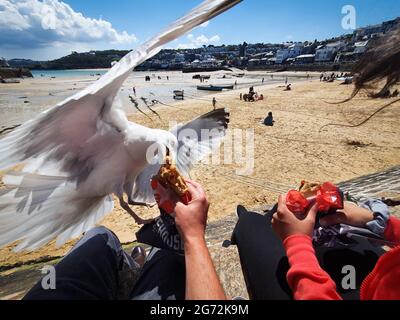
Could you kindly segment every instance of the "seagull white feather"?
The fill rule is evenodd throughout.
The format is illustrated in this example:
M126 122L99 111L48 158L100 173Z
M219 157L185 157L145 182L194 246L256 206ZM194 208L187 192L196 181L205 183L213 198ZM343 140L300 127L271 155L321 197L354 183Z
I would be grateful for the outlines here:
M149 164L145 156L149 146L155 144L177 151L177 167L186 177L194 163L210 152L219 143L224 135L228 120L225 110L217 110L178 127L170 132L145 127L129 121L120 106L117 94L121 86L135 67L157 53L163 45L237 4L242 0L208 0L136 50L131 52L114 65L111 70L96 82L77 94L42 113L34 119L27 122L0 140L0 170L9 169L19 164L24 164L22 171L7 173L3 180L6 185L5 189L0 190L0 247L19 240L16 251L37 249L57 237L57 244L60 245L90 229L113 208L112 194L117 195L123 208L129 212L138 223L144 223L123 200L124 193L128 194L131 203L144 203L155 202L149 180L159 169L160 164ZM178 141L177 137L188 127L198 133L196 148L186 140ZM214 129L210 141L201 141L201 129Z

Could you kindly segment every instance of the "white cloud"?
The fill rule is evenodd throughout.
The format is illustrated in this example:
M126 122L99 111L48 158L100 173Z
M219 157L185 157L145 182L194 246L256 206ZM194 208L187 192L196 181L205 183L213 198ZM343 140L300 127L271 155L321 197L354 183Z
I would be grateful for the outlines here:
M198 48L203 46L204 45L217 44L221 40L219 35L215 35L209 38L203 34L199 36L195 37L193 34L189 34L186 38L188 42L178 44L177 49L181 49Z
M0 47L15 48L37 48L49 46L58 46L68 43L83 43L108 42L114 44L128 44L137 41L135 35L129 34L125 31L120 32L114 29L110 22L100 19L94 19L83 16L83 14L75 11L67 4L58 0L0 0Z
M209 27L208 26L210 22L208 21L204 22L204 23L199 26L203 28Z

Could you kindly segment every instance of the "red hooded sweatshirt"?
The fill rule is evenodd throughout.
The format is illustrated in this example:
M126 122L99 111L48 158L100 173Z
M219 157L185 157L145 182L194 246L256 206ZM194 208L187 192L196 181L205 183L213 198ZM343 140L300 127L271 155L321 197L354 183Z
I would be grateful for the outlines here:
M296 300L340 300L342 299L336 290L336 284L324 270L320 266L316 257L311 238L305 235L293 235L284 240L284 244L290 264L290 268L287 275L287 279ZM387 241L399 244L399 245L380 257L373 271L364 279L360 292L360 300L400 300L400 219L390 217L384 236Z

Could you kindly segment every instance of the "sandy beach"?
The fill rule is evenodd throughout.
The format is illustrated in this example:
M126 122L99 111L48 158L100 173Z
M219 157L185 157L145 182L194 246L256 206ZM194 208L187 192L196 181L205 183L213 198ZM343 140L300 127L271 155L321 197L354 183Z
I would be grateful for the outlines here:
M120 89L119 96L122 100L125 112L129 115L138 112L130 101L129 95L134 96L142 109L145 105L141 99L142 96L150 102L155 99L168 104L173 102L173 90L184 90L187 98L200 98L208 93L204 91L198 91L196 86L209 84L220 85L232 85L236 83L236 89L244 89L252 85L261 85L263 77L266 84L281 83L288 76L290 81L300 81L306 79L306 74L301 72L297 73L293 72L289 73L271 74L264 72L246 72L239 70L232 72L221 71L199 74L212 76L202 84L198 79L192 79L194 74L185 74L181 72L133 72ZM33 78L26 78L15 84L0 84L0 130L5 127L22 123L30 119L40 112L61 102L96 81L99 77L95 71L81 75L78 69L75 76L71 76L72 72L48 72ZM240 78L234 76L245 72L245 76ZM145 76L150 76L150 82L145 81ZM136 98L133 92L133 86L136 91ZM319 74L310 74L319 78ZM104 73L102 68L100 71Z
M214 96L217 100L217 107L226 107L230 109L231 117L230 129L254 130L254 169L250 176L237 175L237 170L245 164L224 164L224 152L221 148L221 164L199 164L192 172L191 177L203 185L208 195L211 205L208 218L213 221L232 213L239 203L251 208L276 202L278 195L297 185L302 180L339 182L392 167L400 163L400 130L399 126L400 112L399 103L393 105L377 115L362 126L353 128L337 126L330 126L320 130L325 124L336 123L349 125L359 123L391 99L370 99L366 93L362 93L349 102L341 104L332 104L343 100L349 96L353 87L335 83L321 83L315 78L298 82L292 77L293 91L283 92L285 74L280 74L275 77L275 81L265 81L265 86L256 86L256 92L264 94L265 100L252 103L240 101L239 94L246 92L244 79L240 89L216 94L199 96L157 108L161 121L153 115L151 120L139 113L129 113L129 119L147 126L168 129L170 121L185 122L212 109L211 101ZM11 109L12 103L7 106L3 100L11 100L18 96L27 96L39 88L41 96L49 96L49 92L59 92L39 106L40 98L31 98L32 114L59 101L71 93L70 86L74 87L78 90L88 84L92 79L65 83L66 79L33 79L22 83L0 88L0 105ZM112 229L124 243L135 241L135 233L138 229L132 218L116 204L115 209L100 223ZM33 253L12 254L10 247L0 250L0 266L22 263L41 257L64 255L75 241L56 249L53 243ZM276 122L274 127L265 127L259 123L272 110ZM136 211L148 219L157 215L156 209L142 209ZM0 126L9 125L20 119L17 115L15 119L2 119ZM128 90L134 83L134 79L130 79L124 86L123 90ZM249 84L256 80L261 84L259 75L248 78ZM126 108L132 108L126 100Z

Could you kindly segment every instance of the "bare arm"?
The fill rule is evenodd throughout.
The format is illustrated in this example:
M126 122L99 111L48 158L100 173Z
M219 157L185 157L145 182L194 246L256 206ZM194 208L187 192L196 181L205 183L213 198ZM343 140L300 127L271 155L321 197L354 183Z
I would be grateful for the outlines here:
M225 300L226 297L212 261L205 241L205 230L209 205L203 188L197 183L188 180L188 187L193 199L187 206L180 202L176 206L175 210L176 214L175 220L184 242L185 252L186 274L186 300Z
M185 241L185 252L186 274L186 300L225 300L226 298L225 294L217 274L204 239L197 239L192 241Z

